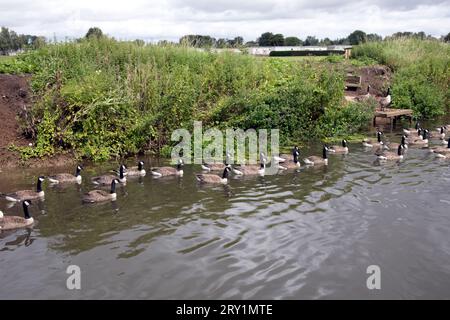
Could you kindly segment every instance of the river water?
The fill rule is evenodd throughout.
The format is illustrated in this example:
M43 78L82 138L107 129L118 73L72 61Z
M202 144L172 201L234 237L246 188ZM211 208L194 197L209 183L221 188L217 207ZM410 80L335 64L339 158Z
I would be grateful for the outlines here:
M436 160L426 149L410 148L404 161L381 164L375 162L373 151L367 151L358 143L351 143L349 155L330 155L328 168L301 168L299 172L287 171L274 176L233 178L227 186L202 186L195 182L194 174L200 171L199 166L186 165L184 177L155 179L148 175L141 179L129 180L126 186L118 188L117 202L94 205L82 205L80 195L93 188L89 177L109 171L118 164L86 165L81 186L70 185L66 188L45 186L45 202L34 202L31 211L37 222L33 228L0 233L0 299L63 299L112 298L139 299L355 299L450 298L450 161ZM32 187L38 174L51 174L57 169L10 170L2 173L0 188L3 192ZM68 265L78 265L81 271L81 290L67 290ZM378 265L381 271L381 290L369 290L366 285L369 265ZM0 209L6 214L22 215L21 205L7 208L7 201L0 199ZM320 145L301 150L302 155L320 154ZM146 158L146 165L157 166L165 161ZM387 135L388 139L399 140L399 131ZM58 168L57 172L74 171L74 168Z

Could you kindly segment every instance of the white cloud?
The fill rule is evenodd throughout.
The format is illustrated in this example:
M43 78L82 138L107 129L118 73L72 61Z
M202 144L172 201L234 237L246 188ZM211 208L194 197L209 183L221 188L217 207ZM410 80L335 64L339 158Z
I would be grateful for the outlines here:
M357 1L339 0L296 1L292 0L167 0L155 1L133 0L72 0L63 2L55 0L20 0L16 1L0 0L0 23L20 33L40 34L49 37L57 36L58 38L83 36L89 27L98 26L106 33L117 38L126 39L142 38L148 40L156 40L163 39L176 40L184 34L208 34L215 37L233 37L241 34L246 40L253 40L266 31L304 38L308 35L315 35L320 38L327 37L334 38L343 37L356 29L387 35L397 31L422 31L437 36L450 32L450 0L443 1L417 0L408 1L370 0Z

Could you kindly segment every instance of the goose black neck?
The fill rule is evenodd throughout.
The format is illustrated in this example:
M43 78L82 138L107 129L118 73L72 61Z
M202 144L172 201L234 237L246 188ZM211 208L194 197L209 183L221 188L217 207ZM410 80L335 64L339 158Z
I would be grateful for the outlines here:
M419 122L416 122L415 129L418 130L419 128Z
M424 130L423 135L423 140L424 140L428 138L428 134L426 130Z
M405 136L402 136L401 143L401 145L404 145L406 141L405 138Z
M344 148L347 147L347 143L346 140L342 140L342 145Z
M399 156L402 155L402 145L399 145L398 150L398 154Z
M113 194L116 192L116 183L117 182L113 181L112 180L110 193Z
M381 132L377 132L377 139L380 144L381 141Z
M222 179L228 178L229 172L229 171L228 167L226 167L223 172L222 178L224 178Z
M298 162L298 153L294 153L293 156L294 163L297 164Z
M120 166L119 171L119 175L120 179L123 179L124 177L124 170L123 166Z
M179 162L177 165L177 170L180 171L181 169L181 165Z
M38 178L37 185L37 190L38 194L40 192L42 192L42 182L40 178Z
M78 177L80 175L81 171L79 167L77 167L75 175L75 177Z
M25 219L30 219L31 217L30 213L29 212L28 206L24 203L26 202L23 202L23 206L24 214Z
M327 159L327 150L325 146L323 149L323 159Z
M139 162L138 165L138 170L141 171L143 170L143 166L142 162Z
M260 169L264 169L265 168L265 164L262 162L260 165Z
M442 126L441 129L440 134L444 134L444 128Z

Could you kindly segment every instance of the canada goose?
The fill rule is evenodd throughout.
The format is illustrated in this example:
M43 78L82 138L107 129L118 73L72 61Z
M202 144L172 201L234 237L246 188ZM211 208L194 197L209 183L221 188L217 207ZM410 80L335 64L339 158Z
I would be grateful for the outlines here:
M388 150L393 150L398 149L398 146L401 145L402 145L404 149L407 149L408 147L405 135L402 135L401 142L399 143L389 143L388 146Z
M96 184L97 185L110 185L113 180L117 179L117 176L113 175L103 175L101 176L92 177L91 179L92 183ZM121 165L119 168L119 177L118 181L121 183L126 183L126 178L124 175L125 169L126 169L125 165Z
M48 177L49 182L53 184L64 183L70 183L74 182L77 183L81 183L82 179L82 178L80 174L82 169L83 169L82 166L78 165L76 169L75 175L70 174L68 173L64 173L58 174L51 176Z
M436 152L435 155L437 158L444 159L450 159L450 155L449 153L445 153L444 155L444 153Z
M210 172L211 171L220 171L224 170L226 166L230 163L229 160L231 156L231 154L227 152L226 154L226 158L224 162L225 163L209 163L209 164L204 162L201 166L202 170Z
M403 133L409 136L409 135L418 131L420 127L420 123L418 122L417 121L414 128L409 128L405 129L404 127L403 132Z
M82 201L86 203L91 203L109 201L109 200L114 201L115 201L117 197L116 190L116 184L121 182L117 179L113 179L111 182L111 188L109 194L107 191L103 190L93 190L88 192L83 195Z
M414 145L427 145L429 141L428 140L428 135L429 133L427 129L426 129L424 130L423 131L423 135L420 135L419 138L418 138L408 141L409 144Z
M322 157L315 156L311 156L304 159L305 164L310 165L328 165L328 158L327 154L328 150L329 150L327 146L324 145L322 151Z
M447 154L445 153L450 153L450 138L447 143L447 147L440 146L434 147L430 149L430 152L438 153L442 153Z
M433 137L441 139L439 140L444 140L445 138L446 133L444 127L441 127L438 134L435 136L433 135L429 137Z
M257 175L255 174L264 175L265 173L265 168L267 161L265 154L261 152L260 155L260 165L242 165L237 168L235 167L232 169L234 174L239 175Z
M219 175L211 174L196 174L196 178L199 182L203 183L218 184L226 184L228 181L228 177L229 173L231 170L229 166L226 166L221 177Z
M362 141L363 147L370 148L374 147L376 148L387 149L387 147L382 140L381 136L384 134L380 131L377 131L377 142L372 142L372 140L370 139L365 139Z
M265 173L265 162L262 162L259 166L257 165L248 165L250 166L244 165L239 166L237 170L235 166L233 169L233 173L237 175L264 175Z
M23 206L24 216L23 218L18 216L4 216L2 212L0 210L0 230L9 230L21 228L29 226L33 224L35 220L31 216L29 212L28 208L32 201L27 199L23 201Z
M386 161L387 160L398 160L403 159L403 146L401 145L399 145L397 151L397 152L388 151L383 153L383 154L377 156L378 158L378 160Z
M297 146L295 146L292 152L293 160L289 160L283 163L282 165L284 169L297 168L299 168L301 165L299 159L299 154L300 156L299 150Z
M343 139L341 144L342 144L341 146L335 145L330 147L330 151L337 154L345 154L349 152L347 141L348 140Z
M389 86L386 97L381 98L380 100L381 110L383 110L391 104L391 99L390 88Z
M144 176L146 175L146 171L144 168L144 163L143 161L139 161L137 166L128 168L127 169L125 173L129 176ZM120 172L119 173L120 175Z
M45 177L43 176L39 176L37 182L37 184L36 191L30 190L22 190L7 194L1 194L4 195L6 200L9 201L13 202L17 202L25 200L32 200L45 197L44 196L44 192L42 189L42 183L45 179Z
M179 159L178 163L176 168L172 167L163 167L151 168L151 172L153 176L157 177L168 176L183 176L183 172L182 167L184 164L182 159Z

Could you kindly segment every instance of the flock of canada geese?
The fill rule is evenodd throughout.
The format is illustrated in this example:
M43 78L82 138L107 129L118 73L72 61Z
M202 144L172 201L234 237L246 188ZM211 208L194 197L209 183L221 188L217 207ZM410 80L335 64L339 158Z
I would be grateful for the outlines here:
M409 146L428 147L430 138L440 142L441 146L435 146L427 149L439 158L450 159L450 138L445 141L446 135L450 135L450 124L437 128L437 133L430 133L428 129L421 128L418 122L414 128L403 129L403 134L399 143L391 143L383 140L383 133L377 129L377 140L373 141L369 138L362 140L362 146L367 150L375 150L375 155L379 161L402 160ZM254 165L237 165L233 166L229 164L231 155L227 153L224 163L203 163L201 167L204 173L200 173L195 175L199 183L216 184L226 184L230 173L237 175L265 175L266 165L272 162L276 170L282 170L295 169L301 167L299 147L295 146L290 154L282 154L278 156L273 156L270 160L261 152L260 157L260 164ZM82 200L86 203L95 203L116 200L116 184L126 184L127 177L141 177L146 175L143 161L139 161L137 166L128 168L123 164L112 174L108 174L91 178L92 183L98 186L110 187L110 191L95 189L84 194ZM40 175L37 181L36 190L22 190L9 193L0 193L7 201L16 202L22 202L24 217L14 216L5 216L0 210L0 230L8 230L31 226L34 222L28 210L32 200L44 198L44 191L42 187L45 177ZM347 141L343 139L341 145L331 146L323 145L322 156L312 156L302 159L306 166L328 165L328 153L345 154L349 152ZM82 179L81 172L84 168L78 164L75 174L61 173L47 177L49 182L54 184L81 183ZM170 166L151 168L150 173L157 178L171 176L183 176L183 162L180 158L175 167ZM212 172L222 172L221 176Z

